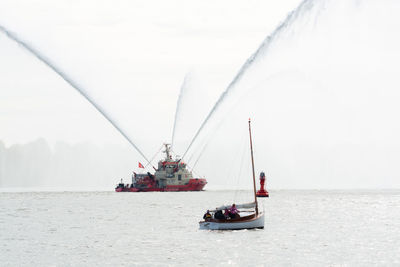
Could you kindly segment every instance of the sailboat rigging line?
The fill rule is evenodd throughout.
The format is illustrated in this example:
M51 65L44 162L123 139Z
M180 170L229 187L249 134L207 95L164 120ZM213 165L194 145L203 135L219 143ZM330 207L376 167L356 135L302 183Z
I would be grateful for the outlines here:
M66 82L75 89L91 104L97 109L97 111L101 113L117 130L136 150L147 162L147 163L151 165L150 161L147 158L137 146L133 142L116 122L112 120L106 112L86 94L84 90L64 72L47 58L37 50L18 38L17 36L9 31L4 27L0 24L0 30L10 39L14 41L20 45L32 54L40 61L46 65L56 73Z
M256 207L256 213L258 216L258 206L256 194L256 190L255 175L254 165L253 150L252 144L251 127L251 121L250 118L248 122L249 124L249 130L250 142L251 156L252 168L253 180L254 196Z
M242 153L239 154L241 154L241 158L239 166L239 170L237 178L236 185L240 184L239 183L239 180L242 174L242 172L243 166L245 162L244 160L246 156L247 158L247 153L245 152L249 151L245 148L247 148L245 145L245 132L243 132L240 145L242 149L241 150ZM238 189L235 193L234 199L238 198L237 197L237 195Z

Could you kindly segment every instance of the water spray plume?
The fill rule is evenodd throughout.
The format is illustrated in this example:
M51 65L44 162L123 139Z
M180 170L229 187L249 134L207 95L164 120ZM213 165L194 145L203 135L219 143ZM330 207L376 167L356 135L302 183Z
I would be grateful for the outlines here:
M147 163L151 165L150 161L147 158L137 146L133 142L117 123L113 120L111 118L98 104L94 102L81 86L80 86L72 79L58 67L41 53L25 42L21 40L13 33L7 30L4 26L0 25L0 31L4 33L8 38L14 41L20 45L25 49L31 53L38 59L59 75L61 78L75 89L105 117L117 130L136 150L147 162Z
M180 90L180 92L177 103L175 115L173 128L171 144L171 148L173 147L175 138L175 132L177 124L177 121L180 114L180 109L182 101L184 91L187 85L188 78L188 74L186 74Z
M314 1L312 0L303 0L298 7L289 13L284 21L273 31L271 35L267 36L255 52L248 58L234 78L230 83L226 89L221 95L211 110L208 114L193 138L190 143L188 147L182 157L183 159L187 153L202 131L204 127L213 116L220 106L225 100L232 91L237 83L241 80L243 76L246 72L259 57L267 51L270 46L277 38L282 31L292 24L295 20L299 14L305 11L304 9L310 9Z

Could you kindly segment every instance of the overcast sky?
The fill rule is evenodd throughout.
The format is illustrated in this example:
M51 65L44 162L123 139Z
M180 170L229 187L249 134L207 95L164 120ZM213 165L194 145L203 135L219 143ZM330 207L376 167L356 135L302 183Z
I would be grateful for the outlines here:
M90 1L0 1L0 23L57 63L72 77L82 83L95 99L107 106L112 106L117 117L137 126L149 128L150 119L159 125L156 140L170 141L176 102L185 74L195 72L205 80L204 97L214 102L244 62L257 48L261 41L299 4L298 0L282 1ZM2 127L0 138L8 144L30 141L38 137L44 137L53 142L60 139L73 142L88 140L99 143L124 142L106 121L92 109L88 103L54 73L35 58L1 34L0 91L0 123Z
M229 95L212 118L185 159L213 184L229 184L233 162L245 154L239 144L246 134L248 116L254 118L257 171L265 169L274 188L400 188L400 172L396 167L400 157L399 93L400 48L398 9L398 1L351 0L308 0L302 6L298 0L270 1L0 1L0 24L50 59L76 82L123 127L135 143L150 157L157 151L162 142L170 142L179 92L184 86L183 103L177 126L177 153L182 154L196 130L223 91L229 88ZM100 145L113 144L128 145L121 135L76 91L41 62L4 35L0 33L0 138L7 146L30 141L43 137L52 144L59 140L73 143L87 141ZM228 86L240 69L256 50L256 57L247 64L241 77L232 88ZM133 151L135 157L141 161L140 155Z

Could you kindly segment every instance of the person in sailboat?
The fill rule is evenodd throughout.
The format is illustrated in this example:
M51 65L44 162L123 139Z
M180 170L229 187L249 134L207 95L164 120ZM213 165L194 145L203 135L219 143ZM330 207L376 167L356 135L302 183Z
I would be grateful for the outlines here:
M226 208L224 211L224 215L225 219L226 219L230 218L230 213L228 209Z
M251 132L250 119L249 122L249 127L250 145L251 159L252 167L254 202L237 205L242 209L242 212L249 213L249 215L241 217L239 215L239 210L234 203L229 209L225 206L218 208L214 212L214 219L216 211L221 210L225 210L225 214L231 214L230 219L222 220L221 221L217 219L213 220L207 220L199 222L200 229L209 230L230 230L249 229L253 229L257 228L262 229L264 228L264 213L258 211L258 204L256 194L255 177L254 164L252 142L251 136ZM251 209L254 207L254 212L247 209Z
M237 209L235 204L232 204L231 208L229 210L229 215L231 218L232 219L240 217L239 212L241 212Z
M208 220L212 218L212 216L209 211L208 209L207 212L203 215L203 219L206 220Z
M217 210L214 215L214 218L219 220L223 220L226 219L222 211L223 210Z

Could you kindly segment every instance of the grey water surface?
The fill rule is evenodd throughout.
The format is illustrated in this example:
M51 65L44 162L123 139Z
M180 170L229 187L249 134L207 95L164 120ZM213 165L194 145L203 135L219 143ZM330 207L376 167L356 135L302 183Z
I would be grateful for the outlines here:
M170 266L217 265L260 266L324 266L329 265L368 266L372 265L387 266L400 265L400 191L300 191L271 191L270 199L262 199L266 213L265 230L217 231L203 231L198 229L198 223L205 210L225 203L232 198L234 191L127 193L103 192L0 192L0 266Z

